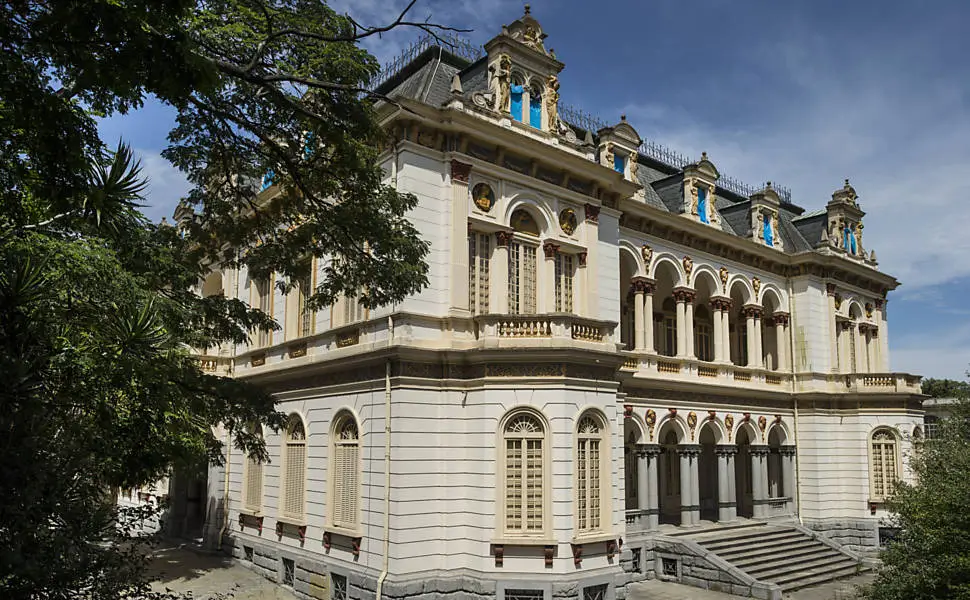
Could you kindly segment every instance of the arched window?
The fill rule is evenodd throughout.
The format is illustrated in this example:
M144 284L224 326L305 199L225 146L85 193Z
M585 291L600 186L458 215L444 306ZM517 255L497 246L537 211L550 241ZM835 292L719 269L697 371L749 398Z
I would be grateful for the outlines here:
M540 536L545 530L546 477L545 468L547 450L544 425L537 416L529 412L521 411L511 416L504 425L502 432L501 456L504 497L503 514L503 528L505 535L518 536Z
M708 212L708 207L707 188L700 186L696 187L698 200L697 209L699 218L702 223L709 223Z
M542 129L542 87L534 83L530 88L529 93L529 125L538 129Z
M893 486L899 477L898 470L898 448L897 437L892 429L886 428L878 428L873 431L870 441L870 470L871 500L880 501L884 500L891 494Z
M763 236L766 246L774 246L773 241L774 233L772 229L772 214L765 214L763 217Z
M245 459L245 464L244 479L245 483L244 490L244 507L246 511L255 514L259 514L262 509L263 473L263 467L262 463L248 456ZM254 436L261 438L262 436L261 429L258 425L253 432Z
M701 305L696 308L694 317L695 339L695 352L699 360L709 362L713 360L713 319L710 312L706 306Z
M332 444L331 453L332 459L331 478L331 507L332 523L337 527L349 530L357 530L359 526L360 469L359 432L355 418L348 413L343 413L337 419L331 436Z
M512 213L510 223L517 233L509 243L508 262L509 281L508 298L509 314L535 314L537 310L537 263L538 239L533 240L529 238L538 238L540 232L538 223L528 211L519 209Z
M604 514L607 505L606 496L611 489L608 481L603 480L609 472L608 455L605 420L598 414L588 411L580 419L578 423L576 443L576 527L579 534L603 531L605 523L609 524L609 516Z
M296 414L291 414L284 435L283 462L283 473L281 491L282 497L281 506L282 517L301 522L304 517L306 456L307 455L305 427L301 418Z
M522 77L517 74L513 74L510 89L510 111L512 118L523 123L523 105L524 83Z
M676 309L676 303L672 298L668 297L662 302L661 354L667 356L676 356L677 350L677 332Z

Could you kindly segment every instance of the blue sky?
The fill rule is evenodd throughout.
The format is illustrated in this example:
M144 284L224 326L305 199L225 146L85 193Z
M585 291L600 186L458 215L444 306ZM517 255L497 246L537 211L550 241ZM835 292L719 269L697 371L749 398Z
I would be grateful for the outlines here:
M822 0L729 2L725 0L652 0L648 2L533 0L531 10L549 36L546 43L566 65L561 77L561 99L611 122L625 114L641 135L693 157L706 150L722 172L754 184L770 180L791 188L794 202L810 210L821 208L846 176L850 178L866 211L865 246L876 251L882 270L896 276L904 284L889 296L888 309L892 369L938 377L963 378L970 359L970 183L970 81L965 68L970 42L964 30L970 16L970 6L955 0L856 2ZM151 179L147 212L154 220L170 213L188 185L160 156L175 113L151 102L143 110L101 122L102 136L110 142L123 137L137 150ZM481 45L522 13L522 3L503 0L419 0L411 16L473 30L465 36ZM368 23L386 23L405 0L336 0L331 5ZM367 45L382 62L394 57L418 32L399 30Z

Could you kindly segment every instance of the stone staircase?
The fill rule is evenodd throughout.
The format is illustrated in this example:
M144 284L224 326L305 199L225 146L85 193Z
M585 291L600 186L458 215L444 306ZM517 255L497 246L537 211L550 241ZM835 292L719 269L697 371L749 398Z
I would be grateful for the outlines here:
M757 581L776 585L784 593L858 574L870 570L857 556L841 549L835 544L808 531L788 524L752 524L735 527L716 527L688 534L689 539Z

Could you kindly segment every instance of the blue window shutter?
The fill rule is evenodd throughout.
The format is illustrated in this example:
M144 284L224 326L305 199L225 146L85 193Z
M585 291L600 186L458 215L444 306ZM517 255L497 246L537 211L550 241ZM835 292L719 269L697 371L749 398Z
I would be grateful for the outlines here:
M857 251L856 238L854 233L851 229L847 229L848 234L850 238L851 246L851 252L854 256Z
M773 246L773 234L770 217L765 216L763 226L763 235L766 245Z
M530 120L529 124L534 128L541 129L541 117L542 113L541 108L541 96L537 95L530 95Z
M523 86L519 85L511 85L511 100L510 111L513 118L518 121L523 122Z
M850 238L850 232L849 228L844 228L843 233L843 246L846 251L849 251L850 247L849 236Z
M614 155L614 170L620 173L624 173L625 168L625 164L624 157L619 155Z
M698 188L698 214L701 222L705 223L709 223L707 212L707 204L706 189L702 187Z
M275 177L275 173L273 169L269 169L263 177L261 185L260 191L264 191L273 185Z

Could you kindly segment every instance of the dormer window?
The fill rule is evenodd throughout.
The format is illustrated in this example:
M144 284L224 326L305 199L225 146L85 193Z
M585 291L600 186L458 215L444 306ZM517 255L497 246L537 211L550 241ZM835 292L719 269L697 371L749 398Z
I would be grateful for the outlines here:
M853 255L857 254L857 245L855 236L851 226L845 226L843 232L843 248L849 253Z
M618 153L614 155L614 164L613 166L614 170L624 175L625 171L626 162L627 158Z
M523 110L524 86L519 78L515 78L511 86L511 90L510 111L512 118L520 122L523 122Z

